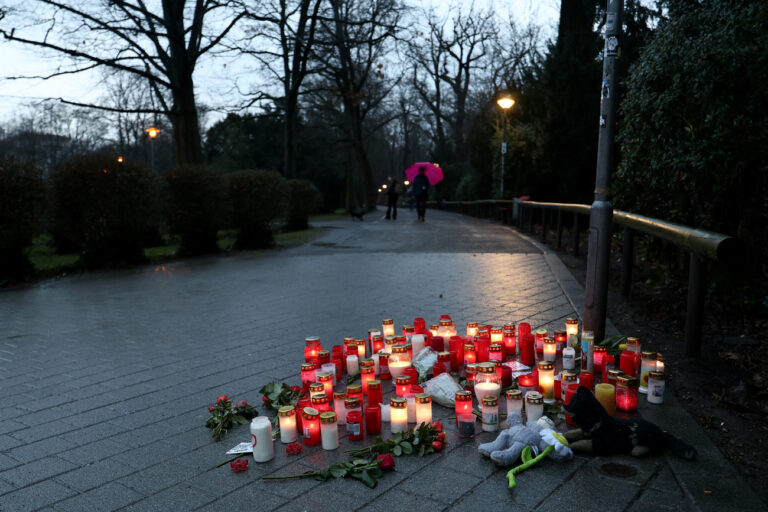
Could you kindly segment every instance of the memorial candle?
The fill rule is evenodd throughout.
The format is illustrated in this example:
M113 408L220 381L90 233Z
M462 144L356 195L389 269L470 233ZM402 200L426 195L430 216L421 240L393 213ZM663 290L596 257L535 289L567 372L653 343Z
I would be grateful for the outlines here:
M423 423L428 425L432 423L432 406L431 395L427 393L420 393L415 396L416 406L416 424L419 425Z
M499 430L499 421L498 398L493 396L488 396L483 399L481 404L482 408L482 427L483 431L491 432Z
M320 414L320 424L322 448L325 450L334 450L338 448L339 444L338 426L336 413L331 411L332 412L324 412Z
M320 369L322 373L329 373L331 376L332 386L336 385L336 370L337 368L335 363L331 362L322 365Z
M522 364L531 367L535 364L535 343L534 336L530 333L522 333L519 335L520 349L520 359Z
M619 375L623 375L624 371L620 369L615 369L615 368L608 371L606 377L605 382L610 384L616 387L617 383L617 379Z
M364 435L364 421L363 414L359 408L352 410L348 410L346 421L346 428L348 439L354 441L363 439Z
M544 361L554 362L556 358L556 344L554 338L546 337L543 341L543 357Z
M459 437L465 438L474 436L475 430L475 415L471 413L467 414L462 414L457 416L458 433Z
M305 392L309 389L310 384L314 383L316 378L315 371L316 369L314 363L303 363L301 366L301 377L302 385Z
M478 323L476 322L468 322L466 328L466 336L470 338L474 338L475 335L477 335L478 329Z
M578 336L579 328L579 323L577 319L573 318L567 318L565 324L567 337L570 339L571 336Z
M554 394L554 363L549 361L540 361L538 364L538 384L543 396L544 401L547 403L555 403Z
M326 350L319 350L317 354L316 367L320 367L324 364L329 363L331 358L331 354L330 351Z
M452 359L450 371L458 371L459 367L463 364L464 360L464 349L465 341L462 337L458 336L454 336L449 339L449 352L456 352L456 362L455 366Z
M354 341L357 346L358 354L359 359L363 360L366 356L366 351L365 340L363 339L355 339Z
M389 357L388 364L389 373L396 378L402 375L405 369L411 367L411 360L407 352L407 346L402 345L392 347L392 352Z
M310 363L316 363L317 358L317 354L322 348L320 338L314 336L305 338L305 345L304 352L305 362Z
M628 376L637 376L636 359L636 352L629 350L623 350L620 355L620 369Z
M431 324L429 330L431 335L433 336L437 336L438 331L439 327L437 324Z
M389 371L388 362L389 355L385 351L381 351L378 355L379 367L379 380L391 380L391 375Z
M664 372L665 370L665 361L664 357L661 353L657 353L657 358L656 371L660 372Z
M593 371L602 375L604 372L604 363L608 360L606 347L600 346L595 346L593 350Z
M402 328L402 335L406 336L409 342L411 340L409 339L415 332L414 326L410 325L403 325Z
M331 397L333 393L333 376L331 373L323 372L316 372L316 378L318 383L323 384L325 393L327 397Z
M477 362L477 359L474 344L465 344L463 351L463 363L465 367L470 364L473 364Z
M490 336L484 335L477 335L474 342L477 362L480 363L487 362L489 359L489 350L491 342Z
M400 397L392 397L390 400L390 428L392 434L401 433L407 431L407 402L406 398Z
M627 350L634 352L636 360L635 364L636 372L635 376L639 376L639 374L641 363L641 343L640 338L636 337L626 337L626 344Z
M594 365L594 333L591 331L583 331L581 339L581 349L582 359L581 370L593 371Z
M554 338L556 346L556 350L558 354L562 354L563 350L567 345L568 339L567 332L563 330L558 330L554 332Z
M278 412L281 442L287 444L296 442L297 440L296 412L293 406L284 406L279 409Z
M382 390L381 381L377 380L373 380L368 382L368 404L371 405L378 404L382 403Z
M369 383L375 379L375 371L373 367L366 368L361 368L361 383L364 395L368 397L368 389Z
M644 394L648 392L648 376L651 371L656 371L657 362L656 361L657 353L652 351L642 351L641 356L640 379L639 392Z
M395 392L396 396L401 397L405 397L410 391L411 382L409 376L403 375L395 378Z
M566 391L569 385L573 384L577 384L577 380L578 376L575 372L569 371L563 371L561 374L561 399L565 404L566 398Z
M562 356L562 361L563 369L571 370L575 369L575 349L568 345L563 349Z
M436 377L443 373L446 373L447 369L444 363L438 361L434 364L432 369L433 371L433 377Z
M425 347L426 340L424 334L414 334L411 338L412 349L414 356L418 356L422 351Z
M320 413L332 410L328 396L324 394L317 394L313 396L312 395L311 400L312 408L316 409Z
M302 414L298 411L302 411L306 407L311 407L311 402L310 398L306 396L302 396L302 397L298 399L296 407L297 412L296 416L297 432L303 432L303 427L302 420L303 422Z
M570 405L572 397L576 394L579 386L578 384L571 384L566 387L564 405ZM566 415L565 419L567 424L572 426L576 426L572 419L566 411Z
M538 329L535 334L536 342L536 352L541 354L543 352L544 344L544 340L547 336L548 333L546 329Z
M506 391L506 401L507 423L509 427L510 416L516 413L522 417L523 403L523 397L522 392L518 389L510 389Z
M595 386L595 397L603 406L609 415L615 415L615 406L616 402L615 397L615 389L613 385L606 383L600 383Z
M514 325L511 325L512 329L505 328L503 334L503 342L505 355L505 359L509 360L513 358L516 354L516 335Z
M500 377L497 375L494 363L487 362L478 364L478 371L475 377L474 391L477 397L478 404L482 404L482 400L487 396L494 396L498 398L501 392L501 384Z
M381 431L382 416L381 412L381 408L379 404L370 405L365 408L365 429L370 434L379 434Z
M415 328L417 333L426 329L426 323L424 318L420 317L416 317L413 322L414 328Z
M374 335L372 338L372 354L376 354L385 348L384 343L384 337L381 335Z
M351 354L346 356L346 366L348 375L353 376L359 374L359 359L357 354Z
M537 387L538 383L537 378L531 374L526 374L518 376L518 388L522 393L524 398L528 392L535 391Z
M473 363L466 365L465 369L466 379L466 383L465 388L470 391L474 391L475 378L478 371L478 363Z
M491 344L489 348L489 361L503 361L503 349L501 344Z
M490 331L491 343L494 344L501 344L503 340L503 328L498 327L493 327Z
M441 336L433 336L430 345L432 349L437 352L442 352L445 348L445 339Z
M345 402L345 407L349 400L354 399L359 400L361 404L364 396L362 390L362 385L357 383L353 384L349 384L346 389L347 398L347 402Z
M385 338L388 336L394 336L395 332L394 331L394 319L384 319L382 322L382 334Z
M437 356L437 361L441 363L446 367L446 371L451 371L452 367L451 360L451 352L439 352ZM415 385L419 382L414 382Z
M319 395L324 395L325 397L325 388L324 384L315 382L315 383L309 385L309 394L308 392L310 399L312 396Z
M407 376L410 378L410 382L413 386L418 384L418 377L419 379L418 371L413 367L409 367L404 370L403 375L403 376Z
M391 354L392 350L392 349L396 344L396 338L393 334L392 336L388 336L384 338L384 349L387 354Z
M333 396L334 404L334 409L337 415L337 423L341 425L345 424L346 413L345 402L347 396L345 392L334 392Z
M594 373L587 371L582 371L579 375L579 384L587 388L591 391L595 390L594 389Z
M633 412L637 410L638 400L638 377L622 375L617 378L616 397L616 407L620 410L626 412Z
M648 384L647 399L649 403L658 404L662 404L665 390L665 380L663 372L655 371L649 372Z
M269 419L263 416L253 418L250 424L250 428L252 440L252 451L254 462L266 462L270 460L274 457L274 442L272 436L272 426Z
M472 414L472 393L465 390L456 391L455 396L455 415L458 417L463 414Z
M314 446L321 443L321 438L319 418L319 413L316 409L309 407L305 407L302 412L302 419L304 443L307 446ZM254 419L263 419L269 422L268 418L262 416Z
M374 354L377 352L373 348L373 340L374 336L381 335L381 330L376 328L368 330L368 335L366 340L367 344L366 343L367 351L372 354Z
M526 412L526 424L531 424L536 422L543 414L544 408L542 395L537 392L533 391L526 394L526 404L525 408Z

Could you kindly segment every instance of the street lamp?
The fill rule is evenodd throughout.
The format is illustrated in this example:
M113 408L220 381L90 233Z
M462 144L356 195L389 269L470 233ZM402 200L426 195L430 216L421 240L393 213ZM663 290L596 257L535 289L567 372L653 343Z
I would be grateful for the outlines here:
M153 174L155 169L154 160L154 144L153 142L161 132L161 130L154 126L150 126L149 128L145 129L145 131L150 139L151 159L151 167Z
M501 169L500 192L499 196L503 199L504 177L504 156L506 153L506 112L515 104L515 100L511 98L507 93L497 100L498 106L503 109L503 120L502 124L503 128L501 148Z

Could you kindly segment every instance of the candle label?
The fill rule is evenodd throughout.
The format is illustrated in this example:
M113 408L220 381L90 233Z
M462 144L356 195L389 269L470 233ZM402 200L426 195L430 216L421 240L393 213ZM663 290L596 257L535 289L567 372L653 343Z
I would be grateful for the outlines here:
M655 382L652 382L648 389L649 399L655 399L659 401L658 403L662 403L665 389L665 385L663 383L659 384Z
M498 423L498 414L494 412L483 412L482 415L482 420L484 424L489 425L497 425Z
M307 438L311 437L311 432L309 428L308 427L304 427L303 430L303 434L305 438Z
M563 369L574 369L575 365L575 352L569 351L564 350L562 355Z
M356 422L347 422L346 427L347 425L347 431L348 435L354 436L358 436L361 434L360 423Z

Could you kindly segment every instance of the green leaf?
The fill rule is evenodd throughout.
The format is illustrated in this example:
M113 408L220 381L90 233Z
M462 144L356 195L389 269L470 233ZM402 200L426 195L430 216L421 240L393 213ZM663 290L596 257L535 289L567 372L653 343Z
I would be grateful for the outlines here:
M412 443L414 445L418 445L420 443L420 439L419 436L415 436Z
M366 459L363 459L359 458L357 459L353 459L352 464L356 466L363 466L368 464L370 462Z
M530 446L525 446L522 451L521 456L521 460L524 464L528 462L533 458L531 453L531 449Z
M341 478L345 477L348 473L348 469L334 465L332 465L329 469L331 475L336 478Z
M427 445L422 444L419 449L419 456L423 456L425 454L425 450L427 446Z
M398 443L401 441L402 441L403 437L402 433L397 433L393 438L393 442L397 444Z
M364 484L370 488L375 488L377 484L377 480L370 474L368 470L363 470L362 475L362 480Z
M402 455L402 449L400 445L395 445L393 449L393 454L398 457Z
M406 441L404 441L399 445L401 448L403 453L407 455L409 455L413 453L413 445Z

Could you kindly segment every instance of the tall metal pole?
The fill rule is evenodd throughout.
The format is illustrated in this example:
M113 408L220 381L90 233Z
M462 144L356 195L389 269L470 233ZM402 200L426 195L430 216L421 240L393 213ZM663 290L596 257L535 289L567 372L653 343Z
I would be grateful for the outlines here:
M504 186L504 158L506 151L506 109L502 109L502 122L503 130L502 134L501 153L501 172L500 191L499 198L503 200Z
M616 63L622 26L623 0L607 0L607 14L605 26L605 42L603 80L601 86L601 100L597 162L595 187L590 219L584 318L584 330L593 331L597 342L605 338L605 334L610 248L613 208L611 200L611 172L614 165L614 141L616 129L617 105L617 86Z

